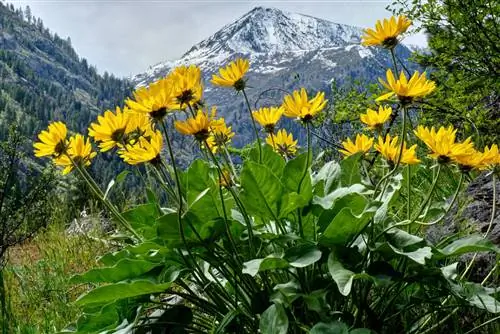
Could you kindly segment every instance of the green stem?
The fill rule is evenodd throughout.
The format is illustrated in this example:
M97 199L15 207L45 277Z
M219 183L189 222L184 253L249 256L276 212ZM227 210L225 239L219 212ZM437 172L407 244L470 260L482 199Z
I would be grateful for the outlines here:
M245 209L239 198L232 187L228 186L227 188L230 192L234 199L237 205L240 209L245 221L249 238L249 246L252 254L254 254L254 238L253 233L252 226ZM205 141L204 143L207 150L219 173L227 184L230 185L230 180L227 180L225 175L223 174L220 166L214 154L209 148L209 144Z
M411 171L411 165L408 165L407 168L407 219L410 220L411 218L411 207L410 203L411 195L411 190L410 185L411 185L410 181Z
M394 74L397 79L398 75L398 72L397 63L395 55L394 48L391 48L390 51L392 59L394 71L396 72Z
M252 113L252 109L247 96L245 89L242 90L242 91L247 107L249 113L251 118L252 122L253 129L256 137L259 150L259 161L261 164L262 160L262 151L261 142L258 131L256 125L255 120Z
M85 169L85 168L76 163L71 156L67 155L70 160L75 168L90 187L99 199L108 209L119 223L136 238L140 241L142 241L141 237L132 227L128 222L120 213L116 207L107 199L102 191Z
M422 213L424 211L432 196L438 181L442 167L442 165L438 163L438 168L432 184L430 189L420 208L417 213L411 221L410 224L417 220L418 218Z

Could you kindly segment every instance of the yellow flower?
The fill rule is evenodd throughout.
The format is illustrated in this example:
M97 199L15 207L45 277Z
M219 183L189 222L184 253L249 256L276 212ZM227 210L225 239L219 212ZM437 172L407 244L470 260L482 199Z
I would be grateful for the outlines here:
M128 145L123 149L119 151L119 154L125 162L131 165L135 165L148 162L154 164L158 164L161 160L160 154L163 144L163 138L160 131L156 130L149 138L144 137L140 137L137 142L133 145Z
M265 129L265 131L270 133L274 131L276 125L279 120L284 112L283 107L272 107L268 108L264 107L252 112L252 115L257 122Z
M374 30L370 28L364 30L365 35L362 38L362 45L367 46L374 46L379 45L385 48L391 49L395 47L398 43L398 36L403 33L407 31L412 22L403 15L396 19L393 15L390 19L384 19L382 23L379 19L378 19Z
M458 164L461 170L465 172L469 171L472 169L480 169L478 170L486 169L486 165L484 163L484 154L472 148L467 154L455 156L453 157L453 161Z
M486 146L482 154L482 162L485 168L494 168L500 166L500 153L497 144L492 144L491 147Z
M230 172L226 169L223 169L222 172L219 177L219 185L222 187L226 187L226 188L230 187L234 184L232 180Z
M43 130L38 136L39 142L34 143L34 153L36 157L42 157L46 156L59 157L66 151L67 147L67 129L65 124L61 122L56 122L49 124L49 125L47 130Z
M392 164L396 164L399 157L401 147L399 142L398 144L398 135L391 139L391 137L388 133L384 141L380 135L378 138L378 142L375 146L375 149L387 160ZM417 145L414 145L409 148L406 147L406 143L403 144L402 155L400 161L401 164L416 164L421 161L417 158L416 151Z
M95 157L97 153L92 151L92 148L89 137L85 139L83 135L77 134L69 138L69 143L68 148L66 154L62 155L58 157L53 160L55 165L64 167L62 174L65 175L69 173L73 170L74 166L73 162L79 166L90 166L90 161Z
M345 141L341 143L344 149L338 150L346 157L353 155L359 152L363 152L364 153L368 152L371 148L374 142L374 138L370 138L364 134L357 134L354 144L350 138Z
M288 117L294 118L298 118L304 122L310 121L314 116L324 109L327 102L324 98L324 92L318 92L314 98L308 100L307 91L302 87L300 91L294 91L292 95L288 95L284 97L284 101L282 106L284 110L284 115Z
M181 134L188 135L193 135L196 139L200 141L205 141L209 137L210 131L210 121L206 113L200 110L195 117L191 117L184 121L175 121L175 127Z
M370 129L374 130L376 129L380 129L385 122L389 119L392 113L392 108L389 106L385 107L379 106L378 112L369 108L367 110L367 114L361 114L360 117L361 122L367 125Z
M214 85L226 87L232 87L239 91L245 89L245 82L244 77L249 68L249 60L239 58L234 61L230 63L224 68L219 69L219 75L213 75L211 81Z
M380 78L379 79L381 84L391 92L383 95L376 99L376 101L386 100L392 96L396 95L402 104L408 104L418 97L423 97L434 91L436 87L435 82L427 79L425 71L421 76L416 70L408 82L404 72L401 72L398 80L395 79L391 69L388 69L386 73L387 83Z
M175 109L183 109L190 105L192 106L196 104L202 99L203 87L201 77L201 72L200 68L194 65L188 66L181 66L174 68L168 78L172 81L173 93L177 102Z
M437 132L433 126L431 129L419 125L414 132L418 138L424 142L431 152L429 156L437 160L442 163L446 163L462 155L468 155L474 149L470 137L462 143L456 143L456 132L457 130L450 126L448 128L440 127Z
M221 147L229 143L234 136L235 135L231 128L226 125L224 118L220 118L215 120L211 120L210 125L210 137L213 141L214 145L212 151L212 152L216 152L218 147Z
M162 120L169 110L176 109L178 105L176 102L176 98L172 81L168 76L150 84L148 87L139 87L133 94L133 99L128 98L125 102L130 109L135 112L149 114L150 117L156 120Z
M149 127L150 129L149 120L143 115L145 114L134 113L125 107L123 111L117 106L115 113L109 110L105 111L103 116L99 115L96 123L92 123L89 129L89 136L93 137L95 141L100 142L99 146L102 152L108 151L116 146L121 148L129 142L129 134L137 130L146 132Z
M285 129L281 129L275 134L271 133L267 136L266 141L273 149L284 157L291 157L295 155L297 151L297 140L294 140L292 134L288 134Z

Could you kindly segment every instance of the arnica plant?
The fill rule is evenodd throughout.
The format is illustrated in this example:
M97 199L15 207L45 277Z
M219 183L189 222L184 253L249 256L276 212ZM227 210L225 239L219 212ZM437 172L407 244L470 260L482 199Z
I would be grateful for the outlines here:
M364 130L338 145L340 161L321 161L319 149L312 147L311 128L329 105L324 92L309 92L304 87L285 96L282 104L253 110L247 92L251 87L247 74L251 65L247 59L234 59L204 84L200 68L193 65L175 68L164 78L140 88L115 111L107 110L88 128L88 138L80 134L69 135L64 123L53 122L34 145L36 157L48 157L66 173L78 173L105 205L121 233L122 249L99 258L98 267L71 279L76 284L89 284L92 288L76 300L84 313L65 331L79 333L110 332L165 333L432 333L454 315L478 312L500 314L500 304L495 283L498 272L498 264L479 282L468 281L478 252L500 253L500 249L488 241L495 208L487 232L462 236L448 235L434 243L427 239L426 229L443 222L469 179L483 170L496 181L500 168L498 145L480 148L449 124L437 124L431 128L409 124L411 114L418 121L419 105L439 87L423 73L408 73L395 62L394 49L412 22L403 16L376 23L375 29L366 29L363 44L383 48L392 55L393 65L380 80L384 93L372 101L373 107L359 116ZM96 147L102 152L114 150L126 164L135 165L139 174L148 173L143 179L148 202L121 213L86 170L96 156ZM207 106L202 99L206 84L236 91L234 96L247 106L255 141L240 151L231 147L235 132L217 112L216 106ZM201 156L184 169L177 163L178 154L172 146L173 132L192 138ZM308 140L301 148L291 132L279 126L281 118L290 117L300 124ZM445 199L434 196L445 173L457 185L452 198ZM420 182L417 176L426 171L431 182ZM472 253L464 267L459 264L461 255Z

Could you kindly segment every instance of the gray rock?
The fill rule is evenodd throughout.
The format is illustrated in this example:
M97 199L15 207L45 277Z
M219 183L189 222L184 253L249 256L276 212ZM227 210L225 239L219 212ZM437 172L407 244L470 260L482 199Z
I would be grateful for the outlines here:
M81 213L79 218L74 219L66 230L69 235L87 235L90 233L96 233L103 234L111 232L115 230L111 222L104 218L99 215L88 215L84 209Z
M500 245L500 182L497 177L495 184L497 194L495 215L490 226L493 207L493 179L491 173L483 173L469 184L462 198L456 203L442 223L431 227L427 232L428 239L432 242L435 243L447 236L457 233L463 234L474 233L478 233L484 235L488 232L487 238L497 245ZM476 256L474 264L470 271L469 279L475 282L481 282L497 262L496 254L480 253ZM463 269L472 258L474 254L468 254L461 257L459 268Z

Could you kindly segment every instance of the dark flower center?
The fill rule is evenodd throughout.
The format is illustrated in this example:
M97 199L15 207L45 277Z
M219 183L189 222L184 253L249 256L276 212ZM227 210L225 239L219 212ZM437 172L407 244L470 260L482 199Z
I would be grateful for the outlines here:
M412 97L408 96L402 96L398 95L398 98L402 106L406 106L412 103L413 99Z
M439 155L437 159L438 163L443 164L449 163L451 160L451 158L445 155Z
M234 87L236 91L240 91L244 89L246 85L245 81L242 78L238 80L233 84L233 88Z
M203 129L194 134L195 139L201 142L205 141L209 136L209 132L208 129Z
M398 44L398 40L397 37L388 37L390 38L386 38L382 43L383 48L392 49Z
M275 128L275 124L266 124L264 127L265 131L269 133L274 133Z
M111 135L111 139L117 143L121 143L121 144L125 143L125 128L121 128L123 129L118 129L114 131Z
M157 121L161 121L165 116L167 113L167 108L165 107L163 107L156 110L154 110L150 112L150 116Z
M149 164L150 162L153 166L157 166L160 165L161 161L161 158L159 154L158 155L149 161Z
M66 151L66 145L64 141L65 140L62 140L58 142L54 148L54 154L57 158L58 157Z
M188 89L184 91L179 95L178 94L177 99L179 103L181 106L190 103L195 98L194 93L191 89Z
M301 118L301 121L304 123L310 122L313 118L314 117L310 114L309 114L305 115L305 116Z

